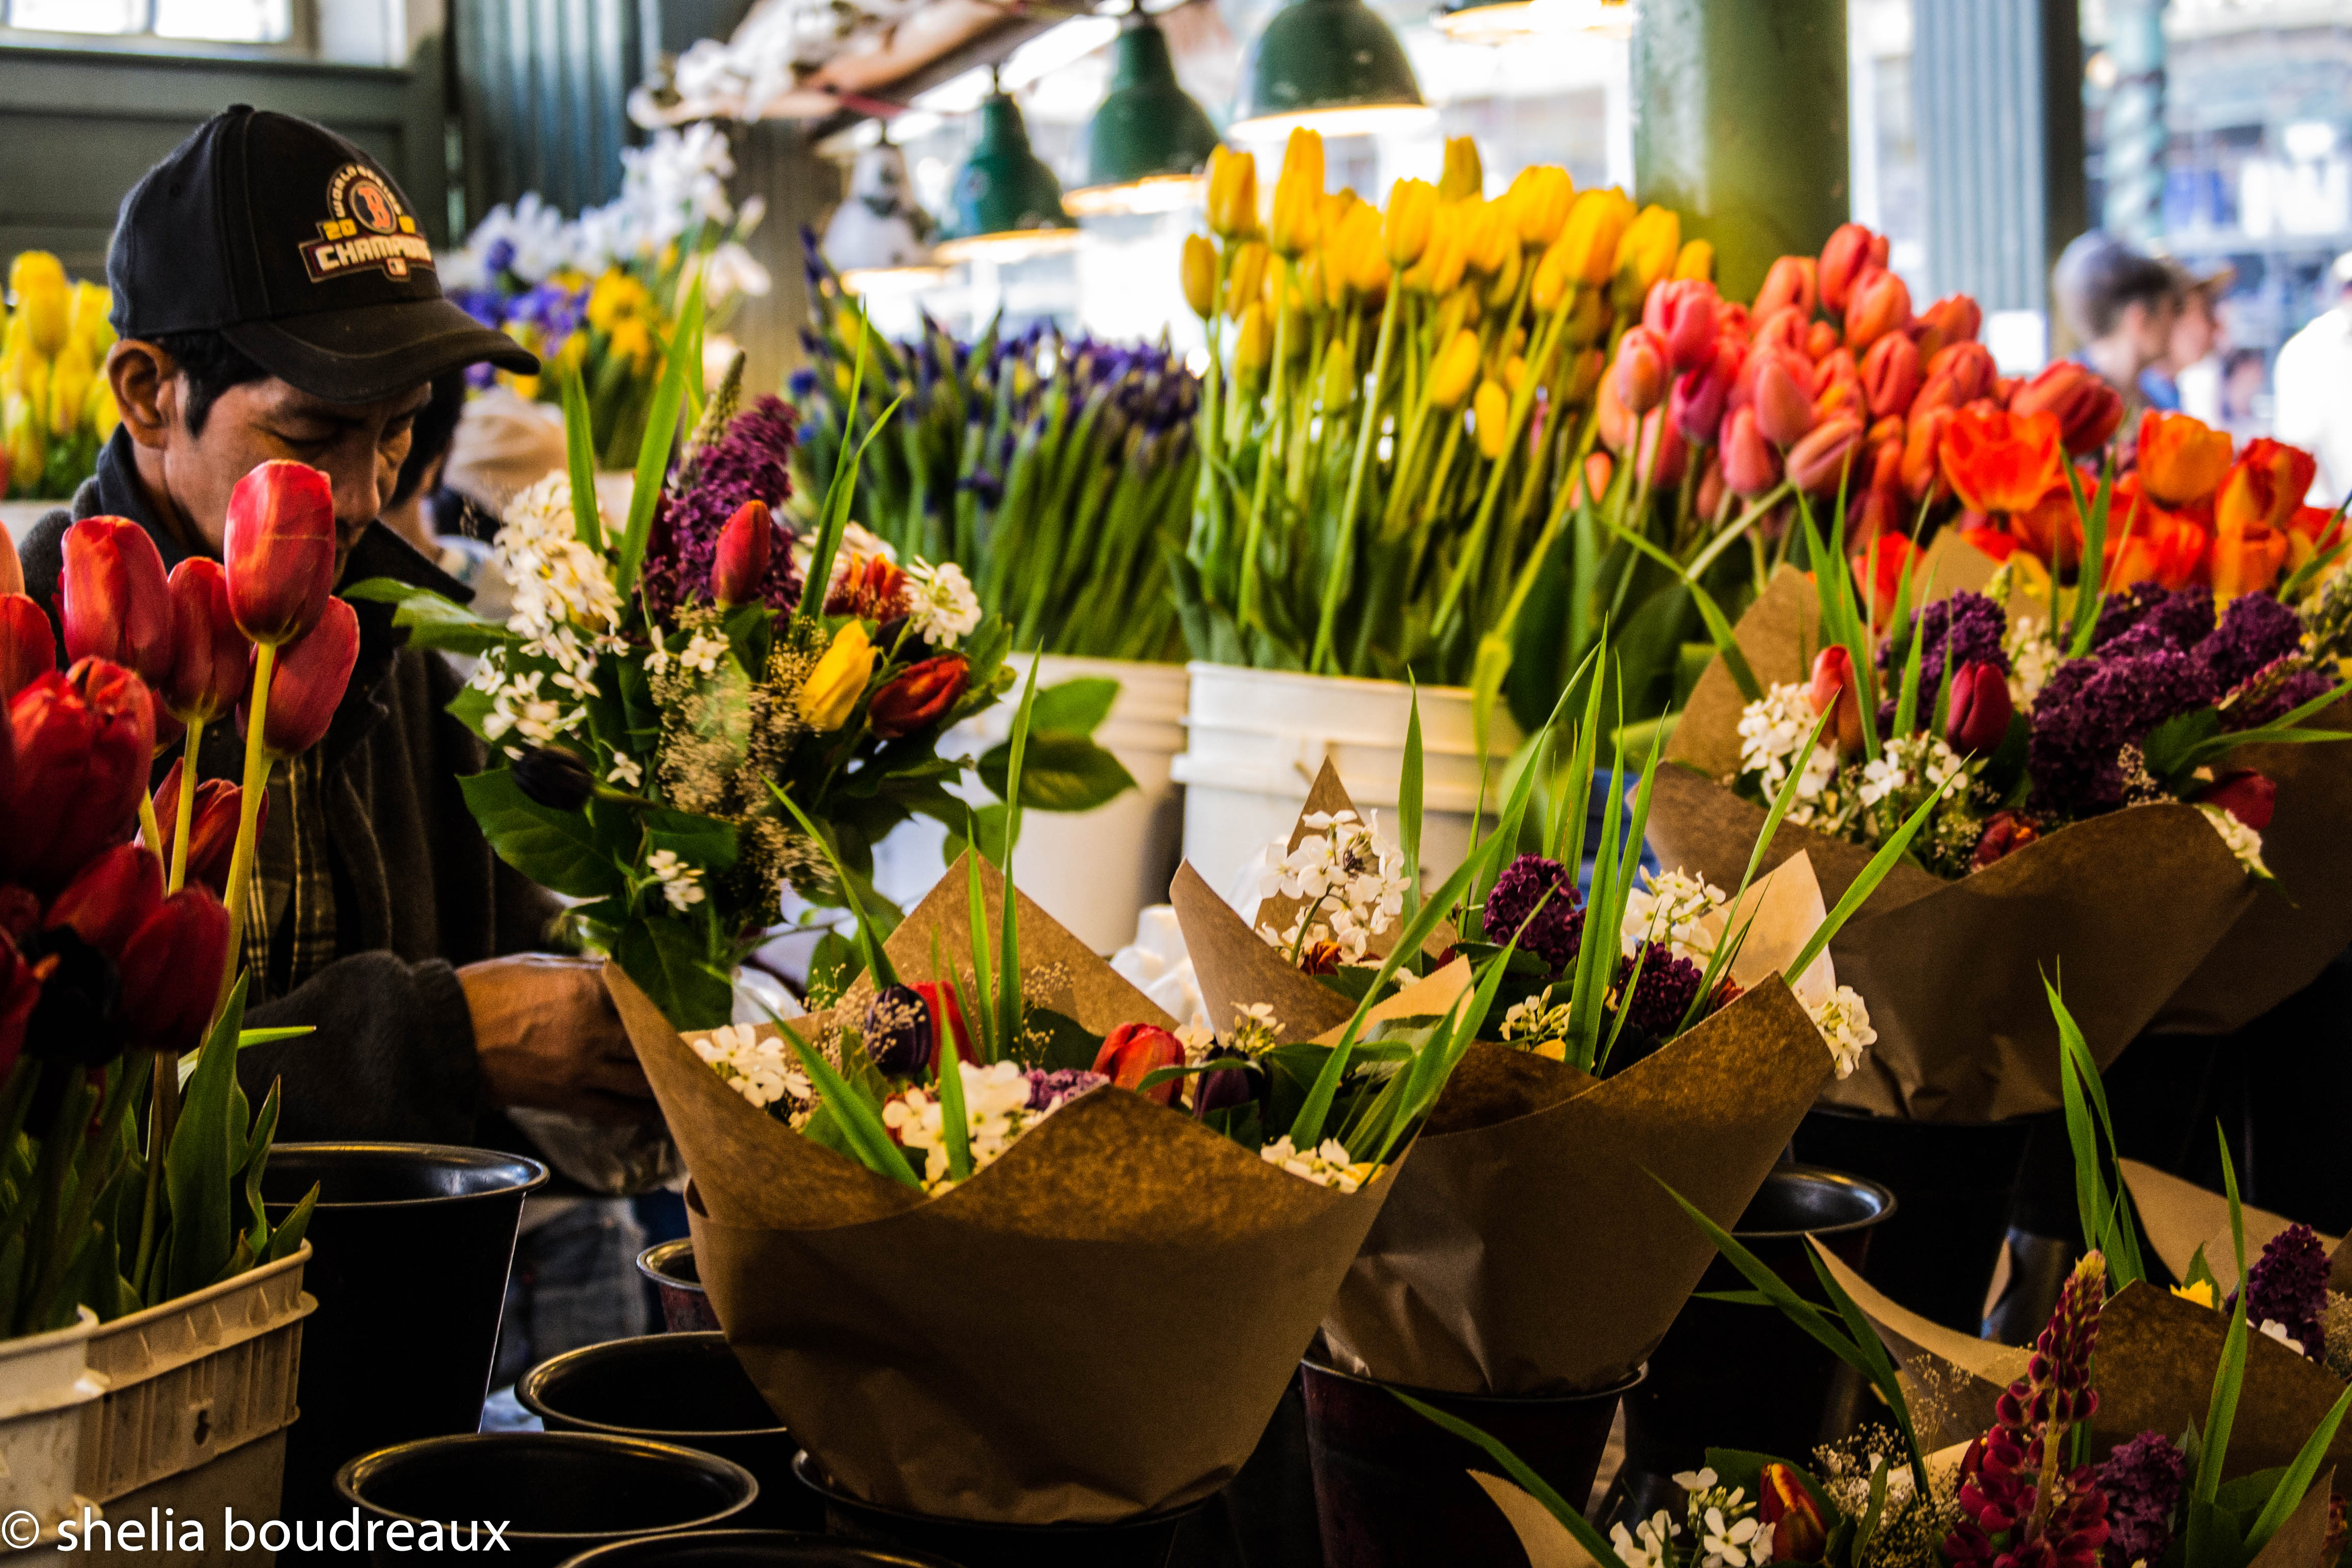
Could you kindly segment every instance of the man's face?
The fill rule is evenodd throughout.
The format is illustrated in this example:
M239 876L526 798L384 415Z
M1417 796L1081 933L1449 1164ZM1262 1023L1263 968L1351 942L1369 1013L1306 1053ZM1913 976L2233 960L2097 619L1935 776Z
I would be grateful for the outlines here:
M2210 301L2201 291L2191 294L2179 314L2170 335L2166 366L2176 373L2206 359L2217 347L2221 327Z
M230 493L240 479L263 461L289 458L323 471L331 480L339 537L338 565L392 492L409 447L413 421L429 400L429 388L422 384L409 393L367 405L337 404L314 396L274 377L231 387L214 402L200 433L190 434L184 417L174 420L163 451L164 479L173 498L216 552L220 549Z

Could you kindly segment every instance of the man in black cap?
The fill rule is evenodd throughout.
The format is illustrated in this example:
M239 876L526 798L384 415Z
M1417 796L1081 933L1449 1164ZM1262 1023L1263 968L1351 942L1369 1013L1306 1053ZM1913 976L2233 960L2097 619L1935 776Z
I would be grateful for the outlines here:
M387 576L464 600L467 593L378 521L436 376L483 360L529 374L536 360L441 297L432 253L397 185L366 153L311 122L238 106L205 122L124 198L108 263L118 341L105 367L122 420L69 509L45 517L23 542L27 592L47 607L61 571L62 535L75 519L105 513L137 521L171 566L194 554L219 555L231 489L268 459L300 460L331 477L339 533L339 583ZM483 1118L514 1107L637 1122L652 1116L651 1097L591 963L544 953L556 901L493 858L465 805L457 781L485 764L472 734L444 710L462 679L440 654L404 647L384 605L358 602L362 651L325 740L277 775L256 870L247 952L257 1025L314 1024L313 1037L242 1052L239 1073L256 1103L272 1078L282 1079L281 1140L370 1138L465 1143L498 1137ZM203 775L236 779L242 743L227 724L205 735Z

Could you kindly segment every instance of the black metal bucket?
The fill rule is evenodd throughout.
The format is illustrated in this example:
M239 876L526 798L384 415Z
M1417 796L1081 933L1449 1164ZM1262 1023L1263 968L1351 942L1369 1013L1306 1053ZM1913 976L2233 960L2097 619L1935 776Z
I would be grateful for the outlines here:
M746 1468L761 1483L761 1500L742 1517L745 1525L814 1531L823 1528L823 1509L792 1477L792 1465L800 1445L788 1435L719 1332L662 1333L587 1346L540 1363L516 1383L516 1397L551 1431L583 1431L674 1444L720 1456Z
M271 1219L279 1220L316 1183L322 1190L306 1234L315 1248L303 1282L320 1305L304 1326L298 1399L302 1415L289 1431L282 1516L289 1520L323 1517L335 1509L334 1478L347 1459L416 1439L476 1431L486 1398L523 1198L548 1179L544 1165L519 1155L450 1146L390 1143L280 1143L272 1149L261 1184Z
M374 1563L479 1562L485 1551L516 1568L551 1568L593 1548L641 1536L717 1527L740 1515L758 1495L758 1481L741 1467L712 1455L666 1444L577 1433L496 1433L428 1438L362 1457L345 1465L334 1479L339 1499L360 1516L364 1550ZM503 1552L482 1531L465 1536L472 1550L433 1552L417 1545L435 1521L463 1533L473 1521L502 1522ZM406 1540L396 1547L393 1531L406 1524Z
M681 1238L651 1246L639 1254L635 1263L640 1273L656 1286L666 1329L674 1332L715 1331L721 1327L698 1276L691 1238Z
M563 1568L960 1568L943 1558L871 1549L796 1531L746 1530L679 1532L633 1540L596 1548L571 1560Z
M1501 1468L1484 1450L1430 1422L1392 1396L1392 1385L1341 1373L1312 1354L1303 1362L1307 1434L1327 1568L1417 1568L1438 1563L1479 1563L1484 1568L1529 1568L1517 1533L1491 1497L1470 1476L1472 1470L1500 1476ZM1483 1396L1404 1387L1402 1391L1470 1424L1506 1445L1565 1499L1580 1507L1589 1497L1621 1399L1642 1381L1639 1371L1618 1384L1591 1393L1559 1396Z
M1699 1468L1708 1447L1734 1448L1804 1461L1823 1438L1843 1435L1859 1412L1859 1385L1840 1375L1845 1369L1836 1357L1773 1309L1699 1300L1689 1300L1648 1361L1648 1378L1625 1399L1626 1458L1619 1484L1640 1517L1672 1502L1662 1494L1675 1473ZM1822 1298L1807 1256L1807 1237L1817 1237L1849 1266L1861 1269L1877 1229L1897 1212L1897 1199L1883 1185L1810 1165L1780 1165L1771 1172L1733 1230L1738 1240L1810 1300ZM1748 1289L1749 1284L1728 1261L1717 1257L1700 1281L1699 1291Z
M827 1536L881 1548L933 1553L964 1568L1176 1568L1178 1538L1184 1525L1206 1508L1205 1502L1107 1524L1059 1523L1027 1526L991 1523L919 1514L866 1502L844 1492L812 1456L803 1451L793 1467L800 1482L822 1500Z
M1819 1107L1807 1113L1792 1142L1797 1161L1844 1172L1875 1182L1895 1193L1900 1213L1874 1233L1865 1279L1897 1304L1972 1337L1979 1331L1985 1301L2007 1230L2019 1168L2033 1122L2031 1118L1988 1123L1943 1123L1909 1121Z

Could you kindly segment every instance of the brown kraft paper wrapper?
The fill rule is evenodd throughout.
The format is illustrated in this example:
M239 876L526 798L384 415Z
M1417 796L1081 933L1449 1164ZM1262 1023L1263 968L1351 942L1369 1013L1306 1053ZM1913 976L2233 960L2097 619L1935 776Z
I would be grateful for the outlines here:
M2056 1034L2041 976L2063 973L2066 1005L2104 1068L2148 1024L2262 893L2200 812L2183 804L2141 805L2070 825L1965 878L1948 882L1911 865L1898 865L1831 944L1839 977L1866 997L1879 1038L1854 1075L1832 1084L1822 1101L1889 1116L1958 1122L2005 1119L2062 1105ZM1737 887L1767 814L1718 782L1738 771L1740 697L1719 658L1704 672L1671 742L1656 783L1647 835L1661 861ZM1801 574L1783 569L1740 622L1736 636L1763 684L1807 679L1817 610L1813 589ZM1805 850L1832 903L1870 860L1870 849L1783 823L1769 850L1768 865Z
M2237 1289L2237 1268L2227 1198L2137 1161L2119 1162L2137 1215L2158 1257L2175 1279L2187 1280L2196 1251L2201 1245L2222 1300ZM2271 1240L2296 1222L2265 1210L2241 1204L2246 1253L2251 1264ZM2330 1251L2339 1273L2347 1260L2339 1238L2321 1235L2321 1244ZM2331 1279L2330 1288L2343 1292L2345 1286Z
M1231 1478L1252 1451L1395 1176L1393 1167L1351 1195L1296 1178L1184 1116L1125 1092L1099 1089L1057 1110L970 1181L935 1199L869 1172L749 1105L708 1067L618 969L607 966L606 983L695 1180L688 1205L698 1269L731 1344L777 1415L849 1492L886 1507L994 1522L1106 1521L1198 1501ZM1157 1010L1024 900L1020 925L1024 958L1065 959L1079 1019L1092 1029L1157 1019ZM960 865L893 936L888 948L902 977L929 978L932 932L953 953L949 911L964 910L964 869ZM813 1046L824 1017L793 1023Z

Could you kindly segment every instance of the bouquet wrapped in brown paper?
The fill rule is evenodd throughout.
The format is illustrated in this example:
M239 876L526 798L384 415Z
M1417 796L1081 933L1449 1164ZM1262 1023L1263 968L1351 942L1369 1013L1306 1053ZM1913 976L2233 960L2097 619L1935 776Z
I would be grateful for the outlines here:
M2143 587L2102 596L2095 574L2063 595L2012 591L1980 556L1954 540L1900 577L1894 604L1863 610L1847 573L1780 571L1719 647L1675 731L1651 827L1659 855L1720 879L1745 858L1770 793L1795 777L1801 795L1775 853L1807 852L1832 898L1922 799L1934 806L1916 855L1883 882L1833 946L1841 972L1871 997L1881 1038L1867 1069L1831 1088L1827 1101L1886 1116L1988 1121L2058 1107L2057 1038L2037 978L2063 964L2069 1001L2103 1066L2145 1028L2201 1010L2209 1026L2243 1021L2309 979L2352 931L2352 895L2330 889L2323 914L2307 918L2260 885L2312 832L2305 817L2352 785L2352 753L2336 732L2303 727L2342 695L2332 655L2294 611L2266 595L2242 595L2217 616L2211 595ZM2242 926L2272 941L2261 956L2223 941ZM2283 790L2288 824L2269 837ZM1933 601L1911 614L1914 589ZM1840 559L1835 540L1817 558Z

